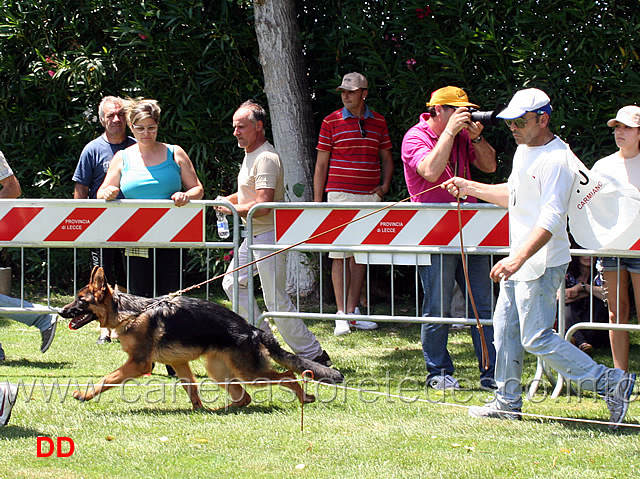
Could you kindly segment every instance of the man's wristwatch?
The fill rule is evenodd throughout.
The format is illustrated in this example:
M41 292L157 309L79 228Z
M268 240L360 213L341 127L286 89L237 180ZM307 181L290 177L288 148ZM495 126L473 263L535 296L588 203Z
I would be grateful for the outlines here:
M483 137L482 134L480 135L476 138L470 141L475 144L476 144L481 142Z
M584 293L586 290L586 286L584 282L581 282L581 289Z

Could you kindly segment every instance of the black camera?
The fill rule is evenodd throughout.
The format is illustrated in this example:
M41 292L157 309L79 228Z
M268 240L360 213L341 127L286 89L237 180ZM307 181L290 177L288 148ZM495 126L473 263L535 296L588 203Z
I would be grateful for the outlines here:
M468 110L471 114L471 121L475 122L479 122L485 126L496 126L500 124L500 119L497 118L497 116L502 109L498 109L493 111L480 111L474 108L469 108Z

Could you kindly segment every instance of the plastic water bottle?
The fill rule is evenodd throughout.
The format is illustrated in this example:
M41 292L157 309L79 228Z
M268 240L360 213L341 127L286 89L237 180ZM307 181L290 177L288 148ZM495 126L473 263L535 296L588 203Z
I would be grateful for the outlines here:
M218 235L220 239L224 239L228 238L230 234L228 221L226 215L216 210L217 220L217 229ZM222 200L222 196L215 199L218 200Z

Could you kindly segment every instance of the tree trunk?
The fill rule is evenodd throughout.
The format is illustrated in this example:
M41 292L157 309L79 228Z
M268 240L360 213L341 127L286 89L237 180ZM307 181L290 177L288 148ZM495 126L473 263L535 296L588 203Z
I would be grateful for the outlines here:
M312 201L313 171L316 135L314 129L310 94L299 37L299 31L294 0L254 0L255 27L259 48L259 59L263 69L268 106L275 147L279 154L284 168L287 201ZM313 291L315 283L315 271L304 255L296 252L289 252L287 292L298 290L302 296L306 296Z

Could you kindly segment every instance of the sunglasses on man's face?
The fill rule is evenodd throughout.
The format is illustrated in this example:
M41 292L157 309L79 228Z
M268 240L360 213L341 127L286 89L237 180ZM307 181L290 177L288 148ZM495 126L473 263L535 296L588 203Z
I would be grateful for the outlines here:
M524 116L514 119L509 119L511 120L506 119L504 120L507 126L507 127L511 128L512 123L516 128L521 129L525 128L528 122L529 121L533 119L538 117L541 113L537 113L535 117L525 118L524 117Z

